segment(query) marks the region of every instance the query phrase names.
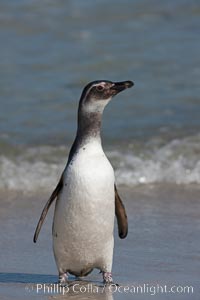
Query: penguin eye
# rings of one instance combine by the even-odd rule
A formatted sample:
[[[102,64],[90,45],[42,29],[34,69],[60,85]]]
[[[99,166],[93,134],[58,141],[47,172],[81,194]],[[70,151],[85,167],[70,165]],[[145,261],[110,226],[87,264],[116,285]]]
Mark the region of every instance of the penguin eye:
[[[96,86],[97,91],[101,91],[100,92],[104,90],[104,86],[100,85]]]

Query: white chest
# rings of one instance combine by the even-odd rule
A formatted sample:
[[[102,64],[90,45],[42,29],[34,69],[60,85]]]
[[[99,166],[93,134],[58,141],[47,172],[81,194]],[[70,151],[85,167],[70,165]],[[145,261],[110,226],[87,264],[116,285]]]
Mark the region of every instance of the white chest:
[[[110,190],[113,189],[114,183],[114,173],[113,169],[111,165],[100,146],[95,144],[87,145],[81,149],[70,163],[65,173],[64,181],[69,194],[70,190],[73,194],[75,190],[77,193],[81,193],[81,198],[85,196],[86,198],[90,197],[95,196],[97,202],[98,198],[102,200],[106,195],[109,199]]]
[[[73,226],[81,222],[83,224],[87,227],[91,227],[90,223],[99,224],[101,221],[108,225],[114,221],[109,221],[114,218],[114,172],[112,167],[105,155],[100,145],[95,143],[92,143],[82,148],[72,160],[65,171],[64,178],[64,185],[63,190],[57,202],[56,209],[56,215],[59,215],[59,224],[61,224],[63,218],[64,226],[69,225],[69,222]]]

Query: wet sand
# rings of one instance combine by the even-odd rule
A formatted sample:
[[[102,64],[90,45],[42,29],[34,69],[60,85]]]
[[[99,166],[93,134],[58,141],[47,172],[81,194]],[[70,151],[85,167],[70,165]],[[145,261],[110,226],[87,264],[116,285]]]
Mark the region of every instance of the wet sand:
[[[160,292],[154,296],[158,299],[199,299],[200,291],[200,256],[199,252],[200,246],[200,189],[196,186],[187,186],[160,185],[156,186],[145,186],[135,187],[131,189],[120,186],[119,190],[126,206],[129,220],[129,234],[127,239],[121,241],[117,236],[117,231],[115,231],[115,244],[113,270],[113,277],[122,289],[112,288],[113,294],[108,290],[104,291],[101,281],[101,275],[96,271],[86,278],[87,282],[75,282],[71,276],[71,284],[78,284],[75,292],[71,286],[69,291],[64,296],[60,293],[46,293],[41,289],[37,292],[38,284],[46,284],[46,287],[52,287],[58,278],[51,245],[51,238],[52,208],[43,227],[37,244],[33,244],[32,240],[35,227],[42,209],[49,195],[47,193],[23,194],[16,192],[1,191],[0,230],[1,247],[0,256],[0,299],[71,299],[116,299],[150,299],[155,292],[154,287],[157,291],[166,285],[168,290],[172,286],[193,286],[193,293],[184,293]],[[143,286],[143,292],[135,294],[129,290],[134,286]],[[86,286],[86,291],[81,292],[79,287]],[[125,292],[123,287],[129,286]],[[147,289],[144,294],[144,285]],[[98,291],[94,292],[96,287]]]

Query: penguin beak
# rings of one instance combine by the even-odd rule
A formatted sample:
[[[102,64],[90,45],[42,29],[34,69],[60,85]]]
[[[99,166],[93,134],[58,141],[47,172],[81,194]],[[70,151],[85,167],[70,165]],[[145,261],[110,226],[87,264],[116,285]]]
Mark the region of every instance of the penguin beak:
[[[125,81],[121,82],[116,82],[112,84],[114,85],[110,88],[113,93],[114,91],[114,95],[115,95],[124,90],[128,88],[130,88],[135,84],[131,81]]]

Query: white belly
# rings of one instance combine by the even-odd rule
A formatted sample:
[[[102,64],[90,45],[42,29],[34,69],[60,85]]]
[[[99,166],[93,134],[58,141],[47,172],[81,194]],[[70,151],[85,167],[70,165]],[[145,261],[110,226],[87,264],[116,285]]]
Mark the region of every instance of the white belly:
[[[74,159],[67,168],[64,177],[64,188],[57,201],[54,215],[53,238],[54,253],[59,271],[64,271],[69,270],[77,274],[87,269],[96,268],[107,271],[111,271],[112,264],[113,244],[113,238],[114,216],[115,211],[114,202],[114,174],[113,169],[100,146],[93,145],[89,146],[86,145],[85,150],[81,149]]]

